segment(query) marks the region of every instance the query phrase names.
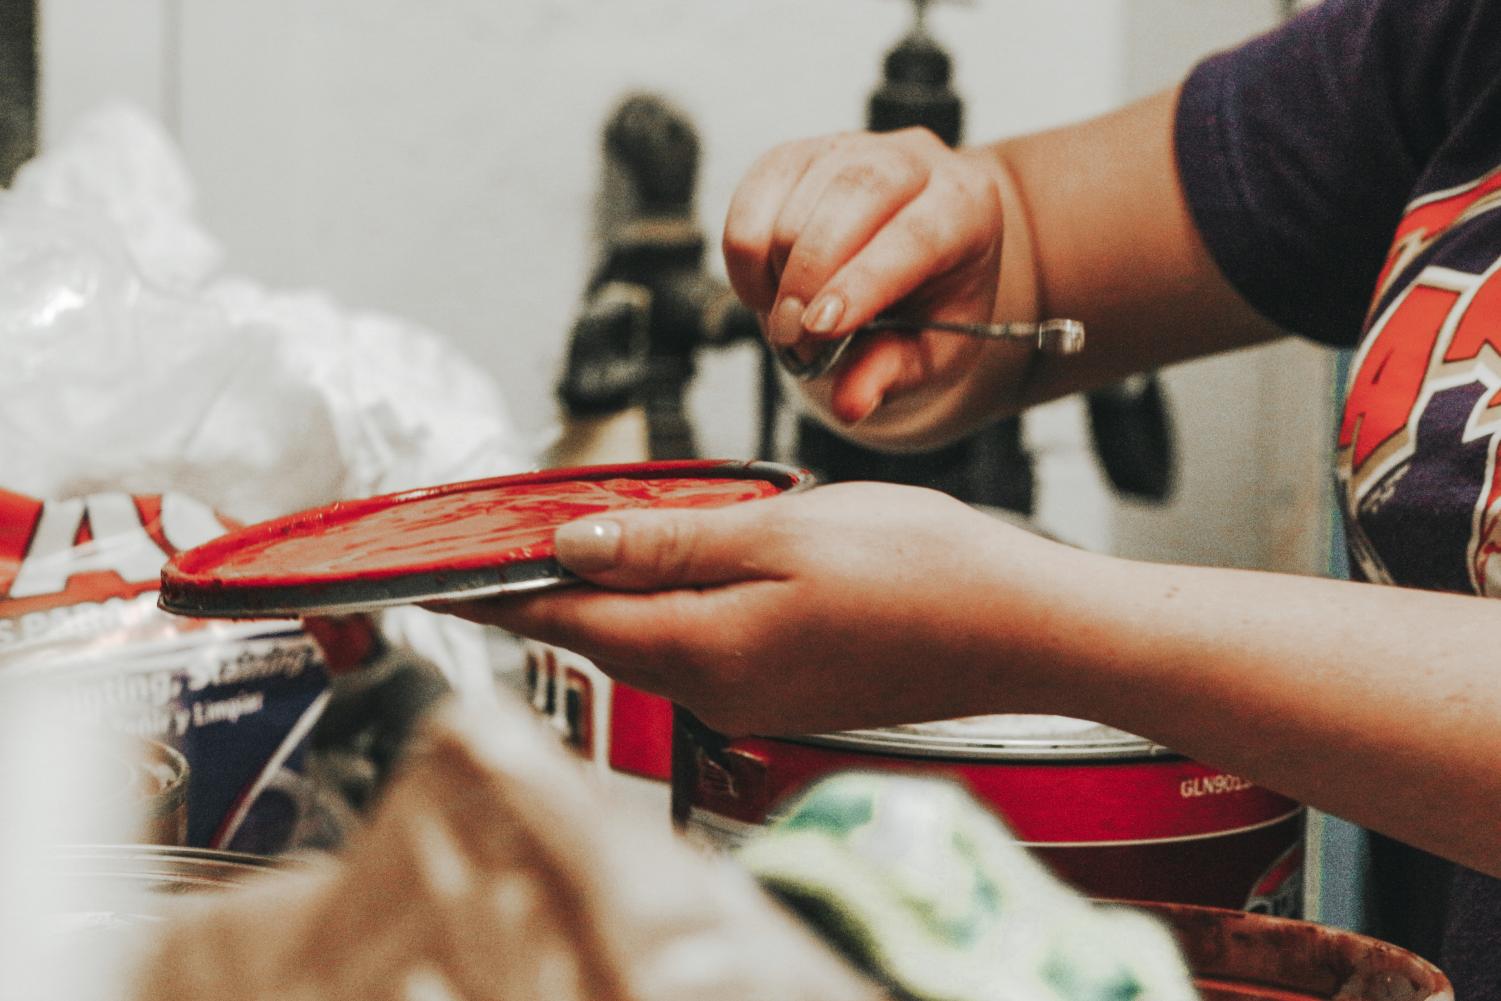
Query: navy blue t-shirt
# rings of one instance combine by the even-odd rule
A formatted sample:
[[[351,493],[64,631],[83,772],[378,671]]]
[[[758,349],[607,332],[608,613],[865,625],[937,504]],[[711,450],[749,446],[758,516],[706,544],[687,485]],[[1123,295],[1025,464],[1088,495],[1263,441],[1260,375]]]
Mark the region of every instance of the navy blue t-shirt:
[[[1355,350],[1338,440],[1337,473],[1356,575],[1374,582],[1501,598],[1501,336],[1501,0],[1326,0],[1278,30],[1202,62],[1186,82],[1176,121],[1177,162],[1191,211],[1211,253],[1227,278],[1255,308],[1290,331]],[[1443,960],[1462,1001],[1501,1000],[1501,882],[1462,870],[1455,876]]]

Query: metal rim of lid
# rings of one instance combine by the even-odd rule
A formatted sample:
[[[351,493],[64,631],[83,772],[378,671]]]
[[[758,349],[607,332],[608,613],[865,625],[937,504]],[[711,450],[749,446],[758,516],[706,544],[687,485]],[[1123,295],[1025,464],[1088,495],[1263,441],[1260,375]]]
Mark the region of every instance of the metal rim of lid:
[[[1178,758],[1179,754],[1150,740],[1100,725],[1095,736],[1065,737],[1009,737],[998,734],[993,737],[962,736],[893,729],[867,729],[785,738],[794,742],[838,749],[907,757],[971,761],[1109,761]]]
[[[170,572],[184,553],[177,556],[164,569],[158,606],[167,612],[205,618],[293,618],[309,614],[340,615],[411,604],[469,600],[577,584],[579,579],[551,557],[494,566],[401,574],[379,578],[281,586],[219,586],[204,588],[176,582]],[[507,484],[525,485],[619,478],[688,477],[762,480],[774,484],[782,494],[797,493],[814,485],[812,474],[792,466],[768,461],[701,460],[670,460],[653,462],[565,468],[443,485],[362,499],[345,504],[392,505],[431,496],[436,492],[452,493]],[[246,527],[263,532],[272,526],[297,524],[322,509],[312,509]],[[236,533],[230,533],[205,545],[210,547]]]
[[[295,618],[306,614],[343,615],[405,605],[467,600],[553,588],[577,582],[577,578],[553,558],[475,570],[417,573],[371,581],[357,580],[309,586],[223,588],[208,592],[180,593],[164,585],[157,603],[163,610],[177,614],[213,618]]]

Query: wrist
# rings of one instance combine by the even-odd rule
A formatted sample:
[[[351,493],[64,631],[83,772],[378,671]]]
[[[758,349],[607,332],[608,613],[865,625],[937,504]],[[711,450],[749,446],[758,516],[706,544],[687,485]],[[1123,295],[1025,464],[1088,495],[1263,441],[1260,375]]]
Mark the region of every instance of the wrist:
[[[1010,564],[996,562],[989,633],[985,641],[993,649],[981,685],[989,710],[1067,715],[1120,726],[1119,705],[1135,701],[1146,685],[1138,655],[1128,646],[1141,625],[1127,605],[1147,582],[1150,566],[1037,538],[1034,552],[1020,552],[1012,545]]]
[[[992,318],[994,322],[1022,321],[1035,322],[1042,318],[1041,285],[1030,209],[1009,156],[1007,144],[1001,143],[992,146],[968,149],[964,154],[989,175],[997,190],[1001,207],[1003,245],[996,277],[997,296]]]

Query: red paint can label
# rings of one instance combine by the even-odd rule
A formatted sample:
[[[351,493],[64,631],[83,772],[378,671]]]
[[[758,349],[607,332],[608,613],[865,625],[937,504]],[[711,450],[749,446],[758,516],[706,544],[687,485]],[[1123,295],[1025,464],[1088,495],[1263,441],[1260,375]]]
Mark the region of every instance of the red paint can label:
[[[673,706],[667,699],[612,680],[586,658],[565,649],[529,641],[525,645],[527,691],[534,709],[546,719],[569,747],[604,770],[666,784],[671,776]]]

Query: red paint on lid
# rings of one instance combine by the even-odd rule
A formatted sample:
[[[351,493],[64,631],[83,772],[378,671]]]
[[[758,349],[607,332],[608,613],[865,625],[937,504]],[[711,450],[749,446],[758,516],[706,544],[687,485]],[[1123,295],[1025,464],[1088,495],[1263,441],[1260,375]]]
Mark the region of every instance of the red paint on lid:
[[[805,474],[768,464],[687,461],[558,470],[455,484],[335,504],[244,528],[174,557],[163,570],[163,584],[178,590],[302,586],[347,581],[372,581],[407,575],[491,567],[546,559],[554,555],[553,531],[561,524],[591,515],[636,508],[710,508],[771,496],[806,482]]]

